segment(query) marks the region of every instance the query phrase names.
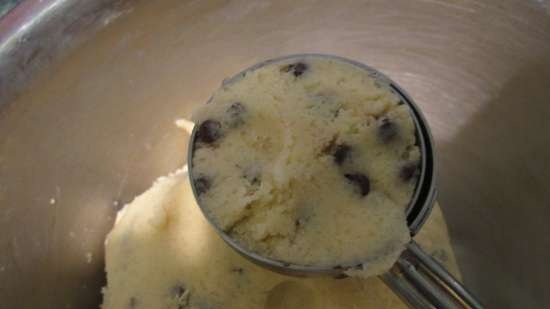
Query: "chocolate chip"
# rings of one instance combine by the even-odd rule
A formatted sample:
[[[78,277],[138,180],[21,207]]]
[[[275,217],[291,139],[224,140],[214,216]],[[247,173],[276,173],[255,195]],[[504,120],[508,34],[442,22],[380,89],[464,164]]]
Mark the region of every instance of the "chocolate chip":
[[[366,196],[370,191],[370,183],[369,178],[365,175],[361,173],[354,173],[350,174],[346,174],[344,175],[348,181],[357,186],[362,196]]]
[[[351,148],[351,147],[345,144],[339,144],[334,147],[333,158],[334,156],[334,162],[338,165],[342,165],[343,162],[350,156]]]
[[[214,142],[220,138],[222,134],[221,131],[221,125],[219,121],[209,119],[200,124],[195,136],[196,141],[201,142],[206,144],[210,144]]]
[[[418,174],[418,163],[414,162],[407,162],[406,164],[402,165],[399,171],[399,178],[405,182],[409,181]]]
[[[295,64],[293,70],[293,74],[297,77],[302,75],[308,68],[309,67],[305,64],[300,62],[300,63]]]
[[[194,186],[196,191],[198,195],[199,196],[207,192],[210,188],[211,184],[209,179],[205,176],[198,176],[198,177],[194,179]]]
[[[244,122],[244,116],[246,113],[246,109],[244,105],[240,102],[234,102],[236,103],[232,103],[226,111],[226,116],[225,123],[228,127],[232,128],[237,127],[243,124]]]
[[[387,118],[383,118],[385,119],[382,119],[381,123],[378,128],[378,136],[380,140],[384,143],[388,143],[394,139],[397,136],[398,132],[398,125]]]
[[[302,75],[308,68],[307,64],[301,62],[297,62],[297,63],[287,65],[281,68],[281,71],[284,72],[292,72],[295,77],[298,77]]]

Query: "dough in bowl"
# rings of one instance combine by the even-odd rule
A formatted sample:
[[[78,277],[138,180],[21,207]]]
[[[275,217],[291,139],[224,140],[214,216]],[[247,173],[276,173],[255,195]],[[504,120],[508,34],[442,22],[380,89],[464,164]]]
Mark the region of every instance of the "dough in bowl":
[[[105,248],[106,258],[107,285],[104,289],[102,309],[306,309],[407,309],[406,305],[376,277],[366,279],[354,278],[339,279],[329,278],[297,278],[284,276],[262,268],[250,262],[238,254],[225,243],[206,220],[195,202],[186,171],[179,171],[171,175],[157,180],[154,185],[127,205],[119,212],[114,228],[108,235]],[[426,250],[456,274],[456,264],[440,209],[435,207],[425,226],[416,238]]]

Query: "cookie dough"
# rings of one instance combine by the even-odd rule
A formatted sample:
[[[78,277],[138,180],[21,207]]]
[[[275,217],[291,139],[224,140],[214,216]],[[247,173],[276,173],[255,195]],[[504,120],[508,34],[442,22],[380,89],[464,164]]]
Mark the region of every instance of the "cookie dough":
[[[296,278],[283,276],[256,266],[237,254],[225,244],[206,221],[195,202],[185,171],[179,171],[173,175],[159,179],[154,186],[138,197],[118,214],[115,226],[108,236],[106,243],[106,259],[107,285],[103,291],[104,297],[102,309],[300,309],[348,309],[352,308],[375,309],[406,309],[405,305],[376,277],[363,280],[355,278],[338,279],[328,278]],[[425,226],[417,239],[428,252],[435,255],[451,272],[456,273],[456,266],[443,219],[439,208],[435,207]]]
[[[194,120],[197,125],[193,157],[193,178],[199,201],[212,221],[246,248],[268,257],[300,265],[362,267],[364,276],[381,274],[393,264],[409,239],[405,211],[413,193],[417,179],[420,153],[416,145],[415,128],[408,106],[402,103],[397,95],[377,83],[367,70],[335,58],[308,56],[274,62],[246,73],[237,80],[226,83],[213,95],[212,99],[195,113]]]

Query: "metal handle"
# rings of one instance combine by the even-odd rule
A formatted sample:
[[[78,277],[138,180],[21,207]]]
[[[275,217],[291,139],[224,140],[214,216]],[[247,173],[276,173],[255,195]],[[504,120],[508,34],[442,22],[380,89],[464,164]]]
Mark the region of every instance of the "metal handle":
[[[381,277],[387,285],[407,303],[411,308],[420,309],[460,309],[464,308],[471,309],[484,309],[483,305],[437,261],[423,251],[416,242],[411,241],[408,245],[406,249],[392,269]]]

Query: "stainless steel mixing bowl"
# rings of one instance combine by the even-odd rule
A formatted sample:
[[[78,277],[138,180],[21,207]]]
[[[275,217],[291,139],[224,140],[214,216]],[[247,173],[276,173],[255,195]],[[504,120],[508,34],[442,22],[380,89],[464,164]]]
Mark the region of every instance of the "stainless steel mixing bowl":
[[[150,186],[151,181],[185,163],[188,139],[171,125],[176,118],[189,116],[191,110],[206,100],[221,79],[259,61],[286,54],[313,52],[336,54],[370,64],[389,75],[412,95],[430,124],[437,147],[439,201],[448,225],[463,281],[489,308],[549,308],[550,296],[547,292],[550,252],[549,202],[550,112],[550,6],[547,0],[456,1],[450,0],[282,1],[193,1],[171,0],[144,1],[26,0],[0,20],[0,253],[0,308],[97,308],[101,300],[100,288],[104,285],[103,242],[119,207]]]

